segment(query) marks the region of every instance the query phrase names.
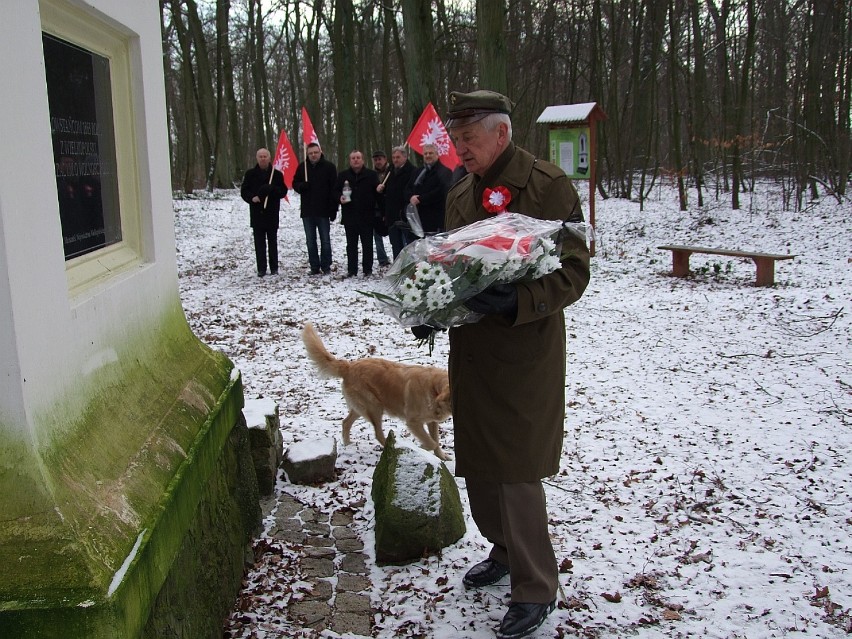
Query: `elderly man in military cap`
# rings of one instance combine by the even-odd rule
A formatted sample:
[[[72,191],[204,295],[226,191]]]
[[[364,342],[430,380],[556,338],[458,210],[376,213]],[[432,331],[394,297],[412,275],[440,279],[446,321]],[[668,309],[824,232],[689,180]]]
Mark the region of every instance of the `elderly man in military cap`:
[[[511,602],[496,636],[503,639],[527,636],[540,626],[554,608],[558,584],[558,568],[548,529],[548,517],[542,479],[559,472],[565,415],[566,333],[563,309],[580,298],[589,282],[589,254],[584,238],[574,234],[563,241],[562,268],[537,280],[514,284],[496,284],[467,302],[469,308],[485,316],[478,322],[449,329],[449,370],[455,439],[456,474],[465,478],[473,520],[492,545],[488,558],[469,569],[462,581],[467,588],[482,588],[510,575]],[[468,174],[449,190],[446,208],[446,229],[451,230],[494,215],[484,190],[497,188],[508,197],[507,210],[540,219],[583,221],[577,190],[561,169],[513,145],[510,114],[514,105],[505,95],[480,89],[471,93],[451,93],[446,127]]]

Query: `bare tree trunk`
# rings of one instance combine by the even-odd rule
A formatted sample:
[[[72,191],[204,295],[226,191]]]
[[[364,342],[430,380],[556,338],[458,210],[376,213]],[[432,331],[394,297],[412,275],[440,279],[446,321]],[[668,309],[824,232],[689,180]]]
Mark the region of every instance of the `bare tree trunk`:
[[[738,61],[741,71],[738,95],[735,97],[733,119],[732,167],[732,209],[736,210],[740,208],[739,194],[741,186],[744,182],[744,173],[742,157],[742,141],[747,139],[744,123],[749,95],[749,73],[753,64],[754,50],[754,41],[757,17],[754,8],[754,0],[747,0],[746,4],[747,16],[747,27],[745,49],[742,59]]]
[[[239,178],[239,169],[242,163],[243,155],[240,133],[240,125],[236,97],[234,89],[234,74],[230,42],[230,27],[229,22],[231,6],[231,0],[217,0],[216,13],[218,76],[220,80],[218,84],[223,95],[220,101],[220,109],[227,132],[221,132],[223,138],[228,140],[227,152],[222,154],[220,166],[220,175],[226,186],[232,186]]]
[[[727,32],[728,19],[731,11],[731,0],[722,0],[721,7],[717,7],[714,0],[706,0],[706,4],[714,23],[715,40],[714,47],[716,53],[719,96],[718,104],[720,115],[717,151],[719,158],[724,188],[728,188],[729,171],[727,150],[733,138],[732,109],[733,96],[729,57],[730,53]]]
[[[505,32],[506,12],[505,0],[476,0],[477,41],[480,87],[506,94],[508,90],[507,71],[507,52]]]
[[[308,36],[303,48],[306,64],[305,81],[305,96],[304,103],[321,143],[326,142],[325,135],[325,129],[323,125],[320,95],[320,87],[321,75],[318,70],[322,67],[322,59],[319,46],[323,22],[321,18],[326,12],[325,0],[314,0],[306,25],[305,31]],[[309,141],[302,141],[305,145]]]
[[[175,131],[181,126],[175,106],[180,103],[179,90],[176,86],[176,75],[173,63],[174,57],[171,43],[174,35],[172,21],[166,17],[170,15],[168,0],[160,0],[160,11],[162,42],[161,41],[163,59],[167,118],[167,126],[169,131]],[[168,139],[170,159],[170,173],[173,190],[178,182],[177,178],[179,157],[182,150],[181,145],[175,145],[174,135],[168,135]]]
[[[636,147],[644,150],[643,157],[637,159],[641,165],[639,193],[640,209],[644,209],[644,201],[656,178],[659,165],[658,145],[659,141],[658,102],[658,74],[661,40],[664,31],[666,6],[650,0],[647,15],[649,31],[642,28],[635,32],[639,44],[636,53],[639,57],[637,61],[638,77],[636,82],[637,90],[633,121],[633,130],[636,135]],[[649,180],[648,174],[650,170],[651,175]]]
[[[356,40],[357,62],[354,68],[358,70],[355,74],[358,116],[356,120],[358,127],[356,131],[356,144],[362,147],[365,154],[366,164],[370,166],[369,158],[372,152],[377,146],[378,135],[377,130],[378,124],[376,114],[376,97],[373,92],[374,77],[379,59],[374,52],[376,44],[376,27],[373,11],[374,6],[371,2],[360,6],[361,16],[355,20],[356,30],[355,34]]]
[[[357,124],[355,98],[355,78],[357,73],[354,40],[354,9],[352,0],[335,0],[332,41],[332,59],[334,70],[334,83],[337,108],[339,168],[343,168],[349,152],[355,148]]]
[[[196,80],[192,63],[192,49],[188,32],[180,12],[180,7],[177,0],[171,0],[171,6],[172,22],[178,39],[182,60],[180,73],[183,98],[183,119],[184,127],[182,133],[185,144],[185,164],[183,168],[183,189],[185,193],[191,194],[194,190],[194,177],[196,158],[196,142],[198,138],[196,129],[197,113],[197,96],[195,90]]]
[[[678,189],[679,210],[687,211],[687,201],[684,180],[684,170],[682,157],[681,136],[680,93],[677,80],[679,73],[678,54],[679,48],[679,28],[680,16],[676,14],[675,0],[670,0],[668,9],[670,38],[669,47],[669,66],[671,118],[671,144],[675,175]]]
[[[214,93],[214,82],[209,60],[209,54],[202,25],[195,0],[183,0],[187,15],[188,30],[195,54],[195,64],[197,76],[197,82],[194,88],[197,100],[202,147],[205,158],[207,190],[212,190],[215,181],[214,177],[217,159],[215,154],[217,137],[216,124],[216,101]]]
[[[254,102],[254,127],[253,136],[255,149],[268,146],[272,137],[271,128],[268,124],[269,113],[268,82],[265,61],[265,35],[263,25],[262,7],[259,0],[248,0],[248,52]]]
[[[407,70],[409,109],[409,131],[433,96],[434,77],[433,50],[434,49],[431,7],[431,0],[401,0],[406,41],[406,54],[405,58]]]
[[[612,105],[607,124],[608,136],[612,142],[608,146],[609,153],[608,172],[610,182],[615,184],[616,196],[621,197],[631,197],[631,179],[633,167],[630,163],[632,104],[636,94],[634,81],[638,74],[631,72],[625,81],[620,73],[614,72],[610,76],[606,92],[606,103]],[[625,13],[619,5],[607,3],[605,16],[611,32],[608,49],[609,57],[613,65],[621,65],[628,54],[630,41],[628,37]]]
[[[689,1],[688,6],[691,19],[691,31],[693,47],[694,71],[690,76],[692,79],[691,108],[689,109],[691,124],[689,137],[690,141],[692,160],[692,172],[697,195],[697,206],[704,207],[705,167],[707,143],[707,85],[706,64],[700,6]]]
[[[388,62],[395,57],[391,47],[393,31],[391,25],[394,20],[394,15],[392,9],[389,5],[384,5],[382,15],[382,40],[381,51],[377,61],[380,67],[380,74],[378,92],[378,103],[379,107],[378,118],[379,122],[378,133],[378,143],[390,155],[393,144],[393,108],[396,101],[392,99],[391,82],[391,66]]]

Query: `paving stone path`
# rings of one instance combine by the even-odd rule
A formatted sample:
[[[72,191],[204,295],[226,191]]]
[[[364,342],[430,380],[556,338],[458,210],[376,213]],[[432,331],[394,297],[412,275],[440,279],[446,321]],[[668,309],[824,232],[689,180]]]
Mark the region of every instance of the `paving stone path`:
[[[309,593],[302,600],[290,602],[287,612],[289,618],[303,627],[321,630],[329,629],[340,634],[348,633],[367,637],[371,637],[372,619],[370,600],[371,583],[363,544],[351,527],[353,515],[344,511],[325,513],[304,505],[288,494],[282,492],[268,507],[278,503],[274,524],[269,531],[270,536],[287,544],[301,545],[303,549],[300,555],[300,573],[311,586]]]

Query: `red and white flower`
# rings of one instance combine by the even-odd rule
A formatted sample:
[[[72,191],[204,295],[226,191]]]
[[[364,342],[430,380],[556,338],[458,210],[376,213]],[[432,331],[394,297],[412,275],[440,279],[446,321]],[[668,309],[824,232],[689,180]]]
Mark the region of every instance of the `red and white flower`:
[[[512,199],[511,193],[505,186],[497,186],[493,189],[485,188],[483,195],[483,206],[487,212],[494,214],[506,212],[508,205]]]

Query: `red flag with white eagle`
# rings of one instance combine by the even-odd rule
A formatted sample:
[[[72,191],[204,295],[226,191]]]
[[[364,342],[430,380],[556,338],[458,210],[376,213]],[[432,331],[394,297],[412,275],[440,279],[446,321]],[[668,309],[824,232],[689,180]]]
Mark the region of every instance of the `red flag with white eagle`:
[[[285,131],[281,130],[273,162],[274,169],[278,170],[283,174],[285,186],[288,190],[292,189],[292,183],[298,164],[295,154]],[[289,203],[289,198],[285,196],[285,198]]]
[[[440,162],[452,170],[456,168],[460,163],[454,146],[442,121],[431,102],[426,107],[409,135],[406,143],[414,150],[422,155],[422,149],[425,144],[433,144],[437,148]]]
[[[313,143],[320,144],[309,116],[305,107],[302,107],[303,143],[303,148],[306,148],[308,144]]]

